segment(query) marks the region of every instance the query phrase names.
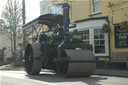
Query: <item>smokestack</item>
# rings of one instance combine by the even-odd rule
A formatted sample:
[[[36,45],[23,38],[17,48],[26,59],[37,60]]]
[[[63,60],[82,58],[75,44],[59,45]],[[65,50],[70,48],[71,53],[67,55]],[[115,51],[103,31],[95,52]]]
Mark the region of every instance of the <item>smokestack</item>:
[[[69,15],[69,8],[70,8],[68,3],[64,3],[63,6],[63,21],[64,25],[64,29],[67,33],[69,30],[69,26],[70,22]]]

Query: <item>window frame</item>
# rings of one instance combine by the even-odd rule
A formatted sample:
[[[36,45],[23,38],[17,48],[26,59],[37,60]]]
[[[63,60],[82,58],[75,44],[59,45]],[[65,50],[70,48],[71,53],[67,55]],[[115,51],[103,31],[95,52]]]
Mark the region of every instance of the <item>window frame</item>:
[[[90,44],[90,30],[88,29],[83,28],[85,29],[78,32],[82,32],[81,34],[82,34],[82,38],[83,42],[89,42],[85,44]],[[88,35],[88,39],[83,39],[83,37],[87,37]],[[88,34],[84,33],[83,32],[86,32],[84,31],[88,31]]]
[[[105,52],[103,53],[96,53],[95,50],[95,43],[94,34],[95,36],[94,30],[96,29],[101,30],[102,27],[95,27],[97,28],[90,27],[92,28],[87,29],[89,28],[84,28],[83,30],[79,30],[79,32],[86,31],[84,30],[89,30],[89,44],[92,45],[93,49],[93,52],[95,56],[109,56],[109,49],[108,45],[109,47],[108,40],[108,33],[103,33],[104,37],[104,39],[103,39],[105,42],[104,46],[105,45],[104,51],[105,49]],[[82,36],[83,36],[83,35],[82,34]],[[101,40],[102,40],[102,39],[101,38]],[[83,39],[83,41],[84,41],[84,40]],[[87,41],[88,41],[88,40],[87,39]]]
[[[97,7],[93,5],[93,4],[95,0],[91,0],[91,14],[96,14],[101,12],[100,7],[100,0],[99,1],[99,10],[98,11],[94,11],[94,7]]]

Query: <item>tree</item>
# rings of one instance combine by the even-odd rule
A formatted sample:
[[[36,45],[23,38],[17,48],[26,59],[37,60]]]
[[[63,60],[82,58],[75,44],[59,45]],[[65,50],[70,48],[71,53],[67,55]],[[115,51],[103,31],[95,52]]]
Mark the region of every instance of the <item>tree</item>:
[[[20,2],[17,0],[7,0],[7,2],[3,10],[2,15],[3,20],[0,20],[1,21],[5,22],[0,26],[3,26],[4,30],[6,30],[8,34],[9,38],[11,41],[11,46],[13,47],[11,47],[13,59],[14,57],[14,60],[17,54],[16,51],[17,39],[17,35],[18,37],[17,31],[18,33],[21,27],[22,15],[22,11]]]
[[[0,30],[3,30],[3,26],[4,28],[5,23],[3,19],[0,19]]]

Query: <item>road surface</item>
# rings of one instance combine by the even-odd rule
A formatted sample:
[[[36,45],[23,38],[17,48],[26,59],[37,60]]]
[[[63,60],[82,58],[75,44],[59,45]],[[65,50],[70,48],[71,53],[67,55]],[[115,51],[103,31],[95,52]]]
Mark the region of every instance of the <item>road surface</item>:
[[[49,72],[45,71],[40,73],[42,74],[33,76],[32,75],[28,75],[23,71],[0,71],[0,85],[128,85],[128,78],[119,77],[105,76],[92,75],[91,77],[87,77],[71,78],[66,78],[59,76],[58,76],[55,74],[51,72]]]

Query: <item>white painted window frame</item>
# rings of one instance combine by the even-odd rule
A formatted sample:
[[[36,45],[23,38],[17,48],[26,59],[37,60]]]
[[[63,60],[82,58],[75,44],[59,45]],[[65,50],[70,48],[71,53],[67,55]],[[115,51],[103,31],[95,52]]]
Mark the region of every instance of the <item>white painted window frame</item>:
[[[94,51],[95,47],[94,49],[94,29],[101,29],[103,27],[98,27],[94,28],[81,28],[84,30],[78,30],[80,31],[89,30],[89,36],[90,40],[89,38],[90,42],[89,40],[90,44],[90,46],[91,44],[93,48],[93,52],[95,56],[109,56],[109,50],[108,37],[108,33],[104,33],[105,39],[105,53],[101,53],[97,54],[99,53],[96,54]]]
[[[91,12],[92,14],[96,14],[101,12],[100,9],[100,0],[99,1],[99,10],[94,12],[93,8],[94,10],[93,0],[91,0]]]
[[[81,31],[89,29],[90,37],[90,45],[92,45],[94,50],[94,29],[101,29],[105,23],[106,25],[107,23],[108,22],[104,19],[100,19],[98,20],[91,20],[80,22],[77,23],[76,29],[79,31]],[[95,56],[109,56],[109,45],[108,41],[109,43],[108,37],[108,33],[104,33],[105,37],[105,53],[100,54],[102,53],[96,54],[93,52]]]
[[[90,34],[90,30],[85,28],[81,28],[85,30],[80,30],[82,31],[89,30],[89,34],[87,35],[89,35],[89,39],[87,40],[82,40],[85,41],[89,41],[89,45],[90,43],[90,38],[91,40]],[[82,34],[82,36],[83,36],[83,35]]]
[[[93,47],[93,52],[95,56],[109,56],[109,51],[108,38],[108,33],[104,33],[105,40],[104,38],[105,42],[105,53],[95,53],[94,50],[95,50],[94,46],[95,48],[94,43],[94,29],[101,29],[103,27],[99,27],[90,29],[91,30],[90,33],[91,31],[90,35],[93,35],[91,37],[91,41],[90,41]]]

